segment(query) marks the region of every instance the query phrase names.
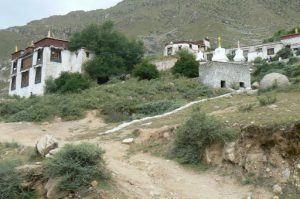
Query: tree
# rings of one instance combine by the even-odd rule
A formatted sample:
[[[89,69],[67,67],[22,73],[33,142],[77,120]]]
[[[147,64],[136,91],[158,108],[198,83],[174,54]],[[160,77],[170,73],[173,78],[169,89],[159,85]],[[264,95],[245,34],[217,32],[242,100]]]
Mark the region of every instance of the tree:
[[[191,78],[198,77],[199,75],[199,63],[196,59],[195,55],[192,54],[185,50],[183,50],[178,52],[179,60],[177,61],[172,69],[172,73],[174,74],[178,74]]]
[[[97,25],[93,24],[86,27],[83,31],[75,33],[71,38],[71,42],[70,47],[71,50],[76,50],[82,47],[86,47],[87,48],[95,53],[95,57],[91,60],[86,63],[86,72],[95,80],[101,83],[106,80],[107,80],[112,76],[120,75],[126,73],[130,73],[133,69],[134,65],[138,64],[142,60],[144,53],[144,48],[143,43],[135,40],[131,40],[127,38],[121,33],[115,30],[112,22],[108,21],[101,25]]]
[[[134,76],[139,78],[139,80],[142,80],[147,79],[145,80],[155,79],[159,77],[159,72],[156,67],[156,66],[145,61],[140,64],[136,65],[133,71],[133,74]]]
[[[291,49],[287,47],[284,48],[277,52],[276,57],[276,58],[279,57],[277,58],[281,57],[283,59],[287,59],[293,56],[293,53]]]

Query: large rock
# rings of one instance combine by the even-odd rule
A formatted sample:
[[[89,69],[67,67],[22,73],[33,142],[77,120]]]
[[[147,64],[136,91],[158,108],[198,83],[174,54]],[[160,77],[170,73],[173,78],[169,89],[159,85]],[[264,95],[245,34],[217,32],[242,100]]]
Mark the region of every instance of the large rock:
[[[36,148],[40,155],[44,157],[52,150],[58,148],[58,143],[57,139],[53,138],[55,137],[51,135],[47,135],[43,136],[38,142],[37,141]]]
[[[267,89],[272,87],[272,86],[276,85],[280,87],[284,86],[289,85],[289,81],[287,77],[288,76],[283,75],[279,73],[271,73],[266,75],[265,75],[263,79],[261,80],[260,84],[260,88],[263,89]]]

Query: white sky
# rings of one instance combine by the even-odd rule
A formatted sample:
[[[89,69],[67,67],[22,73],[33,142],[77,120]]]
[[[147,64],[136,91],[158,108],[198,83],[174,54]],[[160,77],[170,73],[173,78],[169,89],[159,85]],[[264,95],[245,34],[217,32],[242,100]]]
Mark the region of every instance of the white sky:
[[[24,25],[30,21],[48,17],[54,15],[61,15],[66,14],[72,11],[79,10],[83,10],[87,11],[90,10],[94,10],[104,8],[102,9],[108,8],[115,5],[123,0],[0,0],[0,29],[4,29],[9,27],[16,26]]]

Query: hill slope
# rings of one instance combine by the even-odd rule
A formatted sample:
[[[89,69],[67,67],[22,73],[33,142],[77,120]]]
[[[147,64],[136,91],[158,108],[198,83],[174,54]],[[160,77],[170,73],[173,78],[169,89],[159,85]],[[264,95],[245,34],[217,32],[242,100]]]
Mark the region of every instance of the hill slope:
[[[106,20],[113,20],[118,28],[129,36],[138,37],[144,41],[150,54],[157,54],[161,53],[164,42],[179,39],[200,39],[206,36],[210,36],[213,39],[219,35],[223,36],[225,45],[230,46],[239,39],[244,43],[256,42],[269,35],[280,28],[285,28],[299,25],[300,21],[300,0],[253,0],[249,1],[245,0],[187,0],[183,1],[177,0],[126,0],[109,9],[91,11],[87,12],[81,11],[72,12],[63,16],[54,16],[44,19],[31,22],[25,26],[19,27],[14,27],[4,30],[0,30],[0,60],[7,60],[17,43],[21,48],[27,46],[32,40],[36,40],[46,35],[48,30],[51,29],[56,37],[61,38],[68,38],[73,31],[80,30],[86,25],[92,23],[101,23]]]

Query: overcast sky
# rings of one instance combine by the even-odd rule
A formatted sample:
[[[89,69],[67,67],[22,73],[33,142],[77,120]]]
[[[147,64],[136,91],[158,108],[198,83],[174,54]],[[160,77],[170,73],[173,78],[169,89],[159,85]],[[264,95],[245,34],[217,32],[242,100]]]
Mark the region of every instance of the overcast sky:
[[[24,25],[30,21],[39,19],[47,17],[54,15],[61,15],[69,13],[70,11],[81,10],[85,10],[85,11],[98,9],[103,8],[108,8],[123,0],[0,0],[0,29],[4,29],[9,27],[16,26]]]

